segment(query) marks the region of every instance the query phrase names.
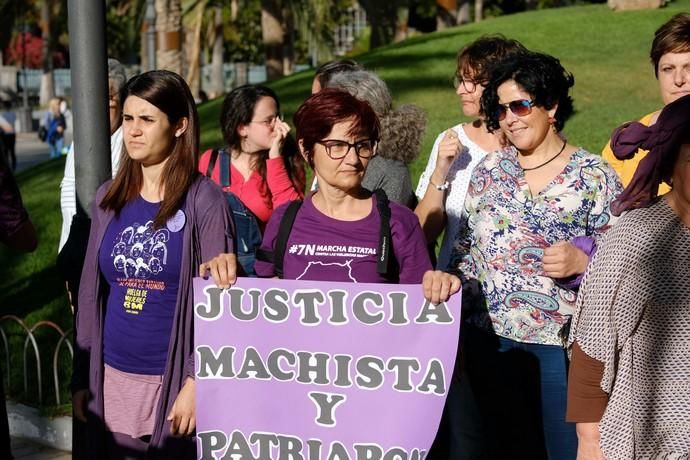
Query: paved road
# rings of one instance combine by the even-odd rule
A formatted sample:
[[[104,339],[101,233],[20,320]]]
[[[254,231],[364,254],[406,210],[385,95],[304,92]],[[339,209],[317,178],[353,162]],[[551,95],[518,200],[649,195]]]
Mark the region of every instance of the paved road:
[[[17,156],[17,169],[15,172],[17,173],[36,165],[49,159],[49,154],[48,145],[40,140],[35,132],[29,132],[27,133],[18,133],[15,149]]]
[[[72,456],[70,453],[53,449],[30,442],[22,439],[12,438],[12,452],[15,460],[71,460]]]

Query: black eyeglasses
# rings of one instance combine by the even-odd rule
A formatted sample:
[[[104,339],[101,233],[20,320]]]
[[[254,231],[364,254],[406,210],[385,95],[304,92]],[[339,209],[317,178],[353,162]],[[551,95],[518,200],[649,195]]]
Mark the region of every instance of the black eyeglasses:
[[[519,117],[523,117],[528,115],[532,112],[532,108],[535,104],[534,101],[524,99],[515,100],[505,104],[499,104],[496,110],[498,119],[500,121],[504,120],[507,114],[508,109],[515,115]]]
[[[453,84],[455,89],[459,88],[461,84],[465,90],[469,93],[475,92],[476,87],[482,83],[474,80],[457,75],[454,76]]]
[[[363,140],[351,143],[342,140],[328,139],[316,142],[324,147],[329,158],[336,160],[344,158],[349,152],[354,147],[357,157],[366,159],[374,156],[376,143],[370,139]]]

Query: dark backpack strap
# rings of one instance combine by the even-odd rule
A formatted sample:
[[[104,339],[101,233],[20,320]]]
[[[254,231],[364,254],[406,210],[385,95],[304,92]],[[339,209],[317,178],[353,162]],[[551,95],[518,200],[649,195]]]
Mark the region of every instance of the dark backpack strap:
[[[280,278],[283,278],[284,256],[288,240],[298,212],[302,204],[302,200],[294,200],[288,205],[280,221],[273,251],[269,251],[259,248],[256,252],[256,259],[266,262],[273,263],[274,267],[274,274]]]
[[[211,178],[214,169],[219,156],[220,156],[219,179],[219,185],[224,188],[231,186],[230,185],[230,156],[224,149],[213,149],[210,157],[206,172],[207,177]]]
[[[381,189],[377,189],[373,192],[376,197],[377,207],[380,218],[379,241],[377,253],[377,273],[389,279],[397,279],[398,275],[395,269],[397,262],[394,255],[392,245],[392,240],[390,223],[391,213],[388,199],[386,193]]]
[[[219,153],[217,149],[213,149],[210,156],[209,161],[207,168],[206,174],[205,175],[210,178],[212,177],[212,173],[215,166],[217,160],[218,154]]]
[[[220,150],[220,173],[219,178],[221,187],[225,188],[230,186],[230,155],[224,150]]]

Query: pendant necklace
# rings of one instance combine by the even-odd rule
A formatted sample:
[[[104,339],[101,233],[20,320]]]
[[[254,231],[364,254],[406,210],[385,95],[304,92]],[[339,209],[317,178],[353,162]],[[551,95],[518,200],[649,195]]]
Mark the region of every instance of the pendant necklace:
[[[537,166],[529,168],[526,168],[522,167],[523,171],[528,172],[528,171],[532,171],[540,168],[548,164],[554,160],[561,155],[561,154],[564,150],[566,146],[566,140],[565,142],[564,140],[563,145],[557,154],[543,163]]]

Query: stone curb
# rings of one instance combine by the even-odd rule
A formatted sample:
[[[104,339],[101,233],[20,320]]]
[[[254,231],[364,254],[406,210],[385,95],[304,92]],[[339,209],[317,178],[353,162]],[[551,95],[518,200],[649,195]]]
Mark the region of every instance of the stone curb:
[[[34,408],[10,401],[6,401],[10,431],[10,435],[14,437],[27,439],[42,445],[65,451],[71,452],[72,448],[72,417],[66,416],[55,417],[53,418],[41,415],[38,409]]]

